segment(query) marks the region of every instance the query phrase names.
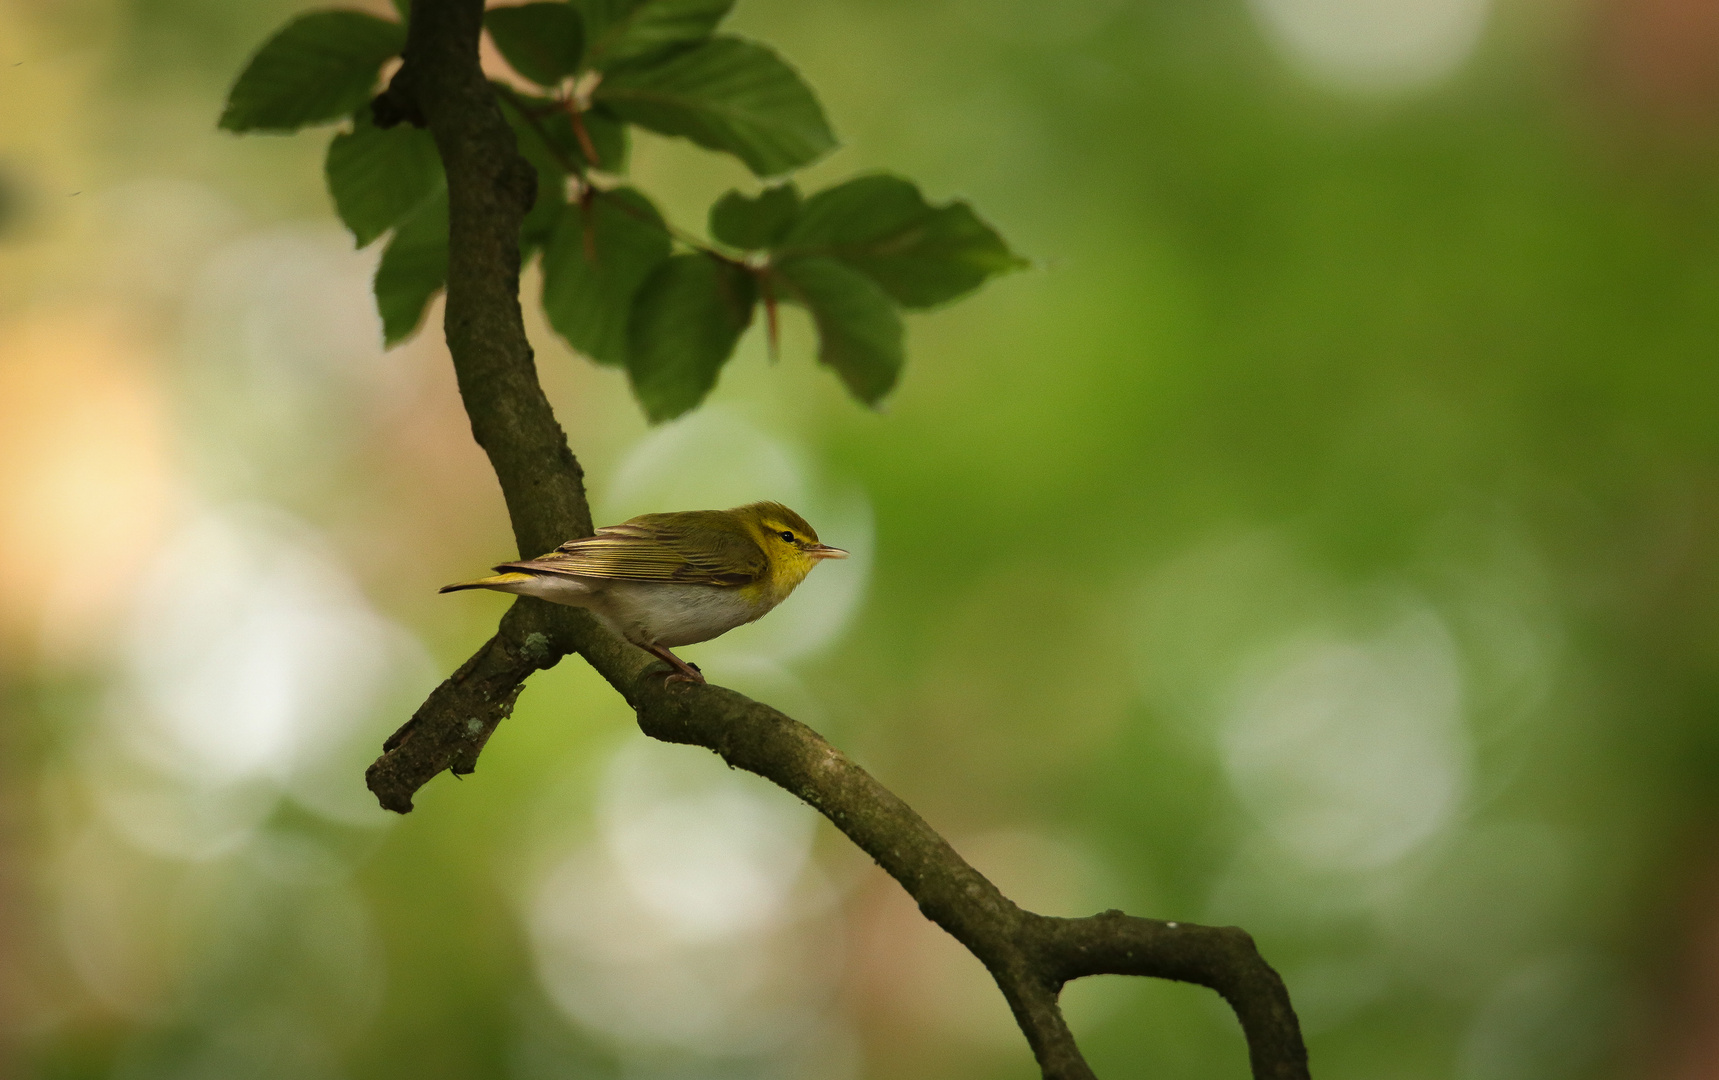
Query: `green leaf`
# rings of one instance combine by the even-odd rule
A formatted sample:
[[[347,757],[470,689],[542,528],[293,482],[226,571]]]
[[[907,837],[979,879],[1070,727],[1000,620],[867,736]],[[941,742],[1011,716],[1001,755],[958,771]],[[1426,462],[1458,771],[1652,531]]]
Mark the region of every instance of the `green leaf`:
[[[522,140],[545,145],[556,160],[579,169],[594,168],[613,174],[625,172],[628,147],[626,126],[608,110],[600,107],[589,109],[580,114],[580,121],[596,157],[594,162],[576,131],[571,117],[561,103],[548,98],[526,95],[497,84],[500,98],[506,106],[504,113]]]
[[[778,247],[783,255],[810,253],[831,255],[866,273],[906,308],[924,308],[946,302],[974,289],[991,276],[1025,266],[1027,262],[1011,252],[998,233],[976,215],[968,204],[956,200],[938,207],[927,204],[914,184],[898,177],[880,174],[860,177],[808,198],[791,230]]]
[[[423,205],[397,228],[385,250],[375,275],[374,288],[378,309],[383,321],[385,345],[391,346],[412,335],[417,329],[432,298],[445,286],[448,264],[448,202],[445,189]]]
[[[356,11],[324,11],[305,14],[288,23],[262,46],[233,85],[219,123],[222,128],[237,132],[256,130],[290,132],[307,125],[331,121],[352,113],[373,94],[382,62],[402,51],[406,37],[403,25]]]
[[[741,333],[750,324],[757,295],[756,282],[747,269],[699,252],[676,255],[659,265],[639,291],[631,312],[629,372],[634,392],[652,423],[674,418],[697,406],[714,386],[721,368],[731,355]]]
[[[828,256],[802,256],[773,267],[772,282],[782,281],[784,298],[804,306],[813,318],[819,334],[819,360],[836,371],[855,398],[868,405],[875,405],[896,385],[905,361],[902,320],[890,298],[868,277]]]
[[[339,134],[330,142],[325,165],[326,180],[339,216],[354,235],[358,248],[364,247],[410,214],[444,183],[441,163],[432,136],[426,131],[404,124],[384,130],[373,125],[368,109],[360,108],[354,116],[353,130]]]
[[[534,204],[522,221],[520,235],[522,266],[537,249],[547,245],[562,212],[566,206],[566,173],[551,159],[534,156],[522,148],[522,153],[537,169],[537,186]]]
[[[594,149],[597,153],[597,159],[590,162],[592,167],[611,174],[619,175],[625,173],[628,161],[629,139],[627,125],[612,112],[601,105],[581,113],[581,118]]]
[[[769,48],[733,37],[716,37],[654,65],[625,68],[610,75],[598,86],[595,96],[624,120],[666,135],[683,136],[706,148],[733,153],[760,177],[779,175],[815,159],[836,145],[834,136],[813,93],[796,72]]]
[[[409,24],[411,9],[411,0],[391,0],[392,5],[399,17],[403,25]]]
[[[607,72],[630,62],[703,41],[732,8],[734,0],[574,0],[590,30],[589,67]]]
[[[669,256],[670,240],[661,215],[646,197],[631,189],[623,188],[599,194],[587,206],[569,205],[562,210],[543,256],[543,305],[553,328],[575,349],[601,364],[624,365],[628,360],[628,319],[634,297],[647,277]]]
[[[579,14],[569,3],[555,1],[491,8],[484,15],[484,24],[496,46],[515,71],[541,86],[553,87],[578,70],[584,51],[584,28]]]
[[[579,137],[573,117],[564,110],[548,117],[544,123],[544,130],[566,159],[580,163],[586,167],[617,175],[626,171],[629,143],[626,125],[605,108],[596,107],[580,113],[577,122],[585,130],[585,139]]]
[[[513,95],[511,91],[500,96],[508,106],[502,110],[514,131],[519,152],[537,171],[537,187],[533,205],[523,220],[520,233],[522,263],[528,260],[537,248],[546,244],[562,209],[566,204],[566,187],[567,171],[562,164],[563,156],[546,138],[547,127],[540,120],[536,125],[526,119],[520,109],[537,107],[536,102],[553,103],[521,95]]]
[[[732,189],[712,206],[709,216],[709,228],[713,237],[723,243],[746,250],[768,248],[783,237],[800,208],[800,194],[792,182],[764,189],[757,197],[748,197]]]

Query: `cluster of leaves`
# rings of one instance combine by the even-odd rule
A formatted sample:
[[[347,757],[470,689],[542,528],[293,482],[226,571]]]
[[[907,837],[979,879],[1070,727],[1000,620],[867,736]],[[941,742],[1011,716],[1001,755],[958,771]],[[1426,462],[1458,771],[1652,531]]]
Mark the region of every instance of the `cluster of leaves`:
[[[875,405],[895,385],[904,362],[901,310],[938,306],[1023,263],[964,201],[932,206],[909,180],[870,174],[805,197],[783,177],[833,149],[835,139],[814,92],[784,60],[762,44],[714,32],[734,0],[547,0],[488,10],[484,26],[500,53],[535,92],[493,83],[522,153],[538,172],[537,197],[521,228],[522,253],[542,262],[542,302],[551,325],[571,346],[597,363],[624,367],[648,416],[655,422],[683,414],[705,398],[761,305],[774,347],[778,302],[804,307],[817,327],[820,357],[860,401]],[[375,278],[376,299],[389,346],[413,334],[447,274],[449,202],[440,158],[429,132],[409,126],[378,127],[368,107],[383,68],[406,44],[405,26],[363,12],[338,10],[301,14],[266,42],[234,84],[220,122],[228,130],[290,132],[314,124],[349,122],[329,145],[325,174],[336,208],[361,248],[390,233]],[[646,195],[625,183],[630,124],[733,155],[768,185],[754,196],[731,190],[710,209],[708,243],[673,229]]]

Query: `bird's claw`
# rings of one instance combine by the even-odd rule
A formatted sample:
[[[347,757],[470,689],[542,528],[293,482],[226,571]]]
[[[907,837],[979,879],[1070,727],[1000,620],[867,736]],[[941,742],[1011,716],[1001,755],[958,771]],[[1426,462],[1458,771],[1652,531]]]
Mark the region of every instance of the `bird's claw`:
[[[645,646],[646,650],[668,665],[670,670],[665,679],[666,683],[684,682],[701,684],[706,682],[698,665],[683,661],[664,648]]]

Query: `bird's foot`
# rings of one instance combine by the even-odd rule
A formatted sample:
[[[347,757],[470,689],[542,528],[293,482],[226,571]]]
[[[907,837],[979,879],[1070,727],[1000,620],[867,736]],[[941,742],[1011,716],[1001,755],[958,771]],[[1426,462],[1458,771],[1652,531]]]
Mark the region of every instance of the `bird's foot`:
[[[648,651],[671,666],[671,670],[665,678],[665,683],[683,683],[704,684],[706,680],[697,665],[683,661],[666,648],[658,647],[646,647]]]

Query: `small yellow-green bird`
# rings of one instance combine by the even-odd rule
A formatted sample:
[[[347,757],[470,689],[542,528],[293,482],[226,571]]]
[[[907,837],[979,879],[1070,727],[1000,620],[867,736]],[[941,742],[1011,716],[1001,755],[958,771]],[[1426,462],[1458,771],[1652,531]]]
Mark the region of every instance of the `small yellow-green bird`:
[[[763,616],[785,599],[820,560],[846,558],[849,552],[820,543],[814,530],[798,513],[776,502],[759,502],[731,509],[648,514],[599,529],[594,537],[570,541],[540,558],[497,565],[497,576],[444,586],[440,592],[479,588],[519,594],[586,609],[614,633],[672,665],[671,681],[705,682],[702,673],[670,652],[673,647],[706,641]]]

